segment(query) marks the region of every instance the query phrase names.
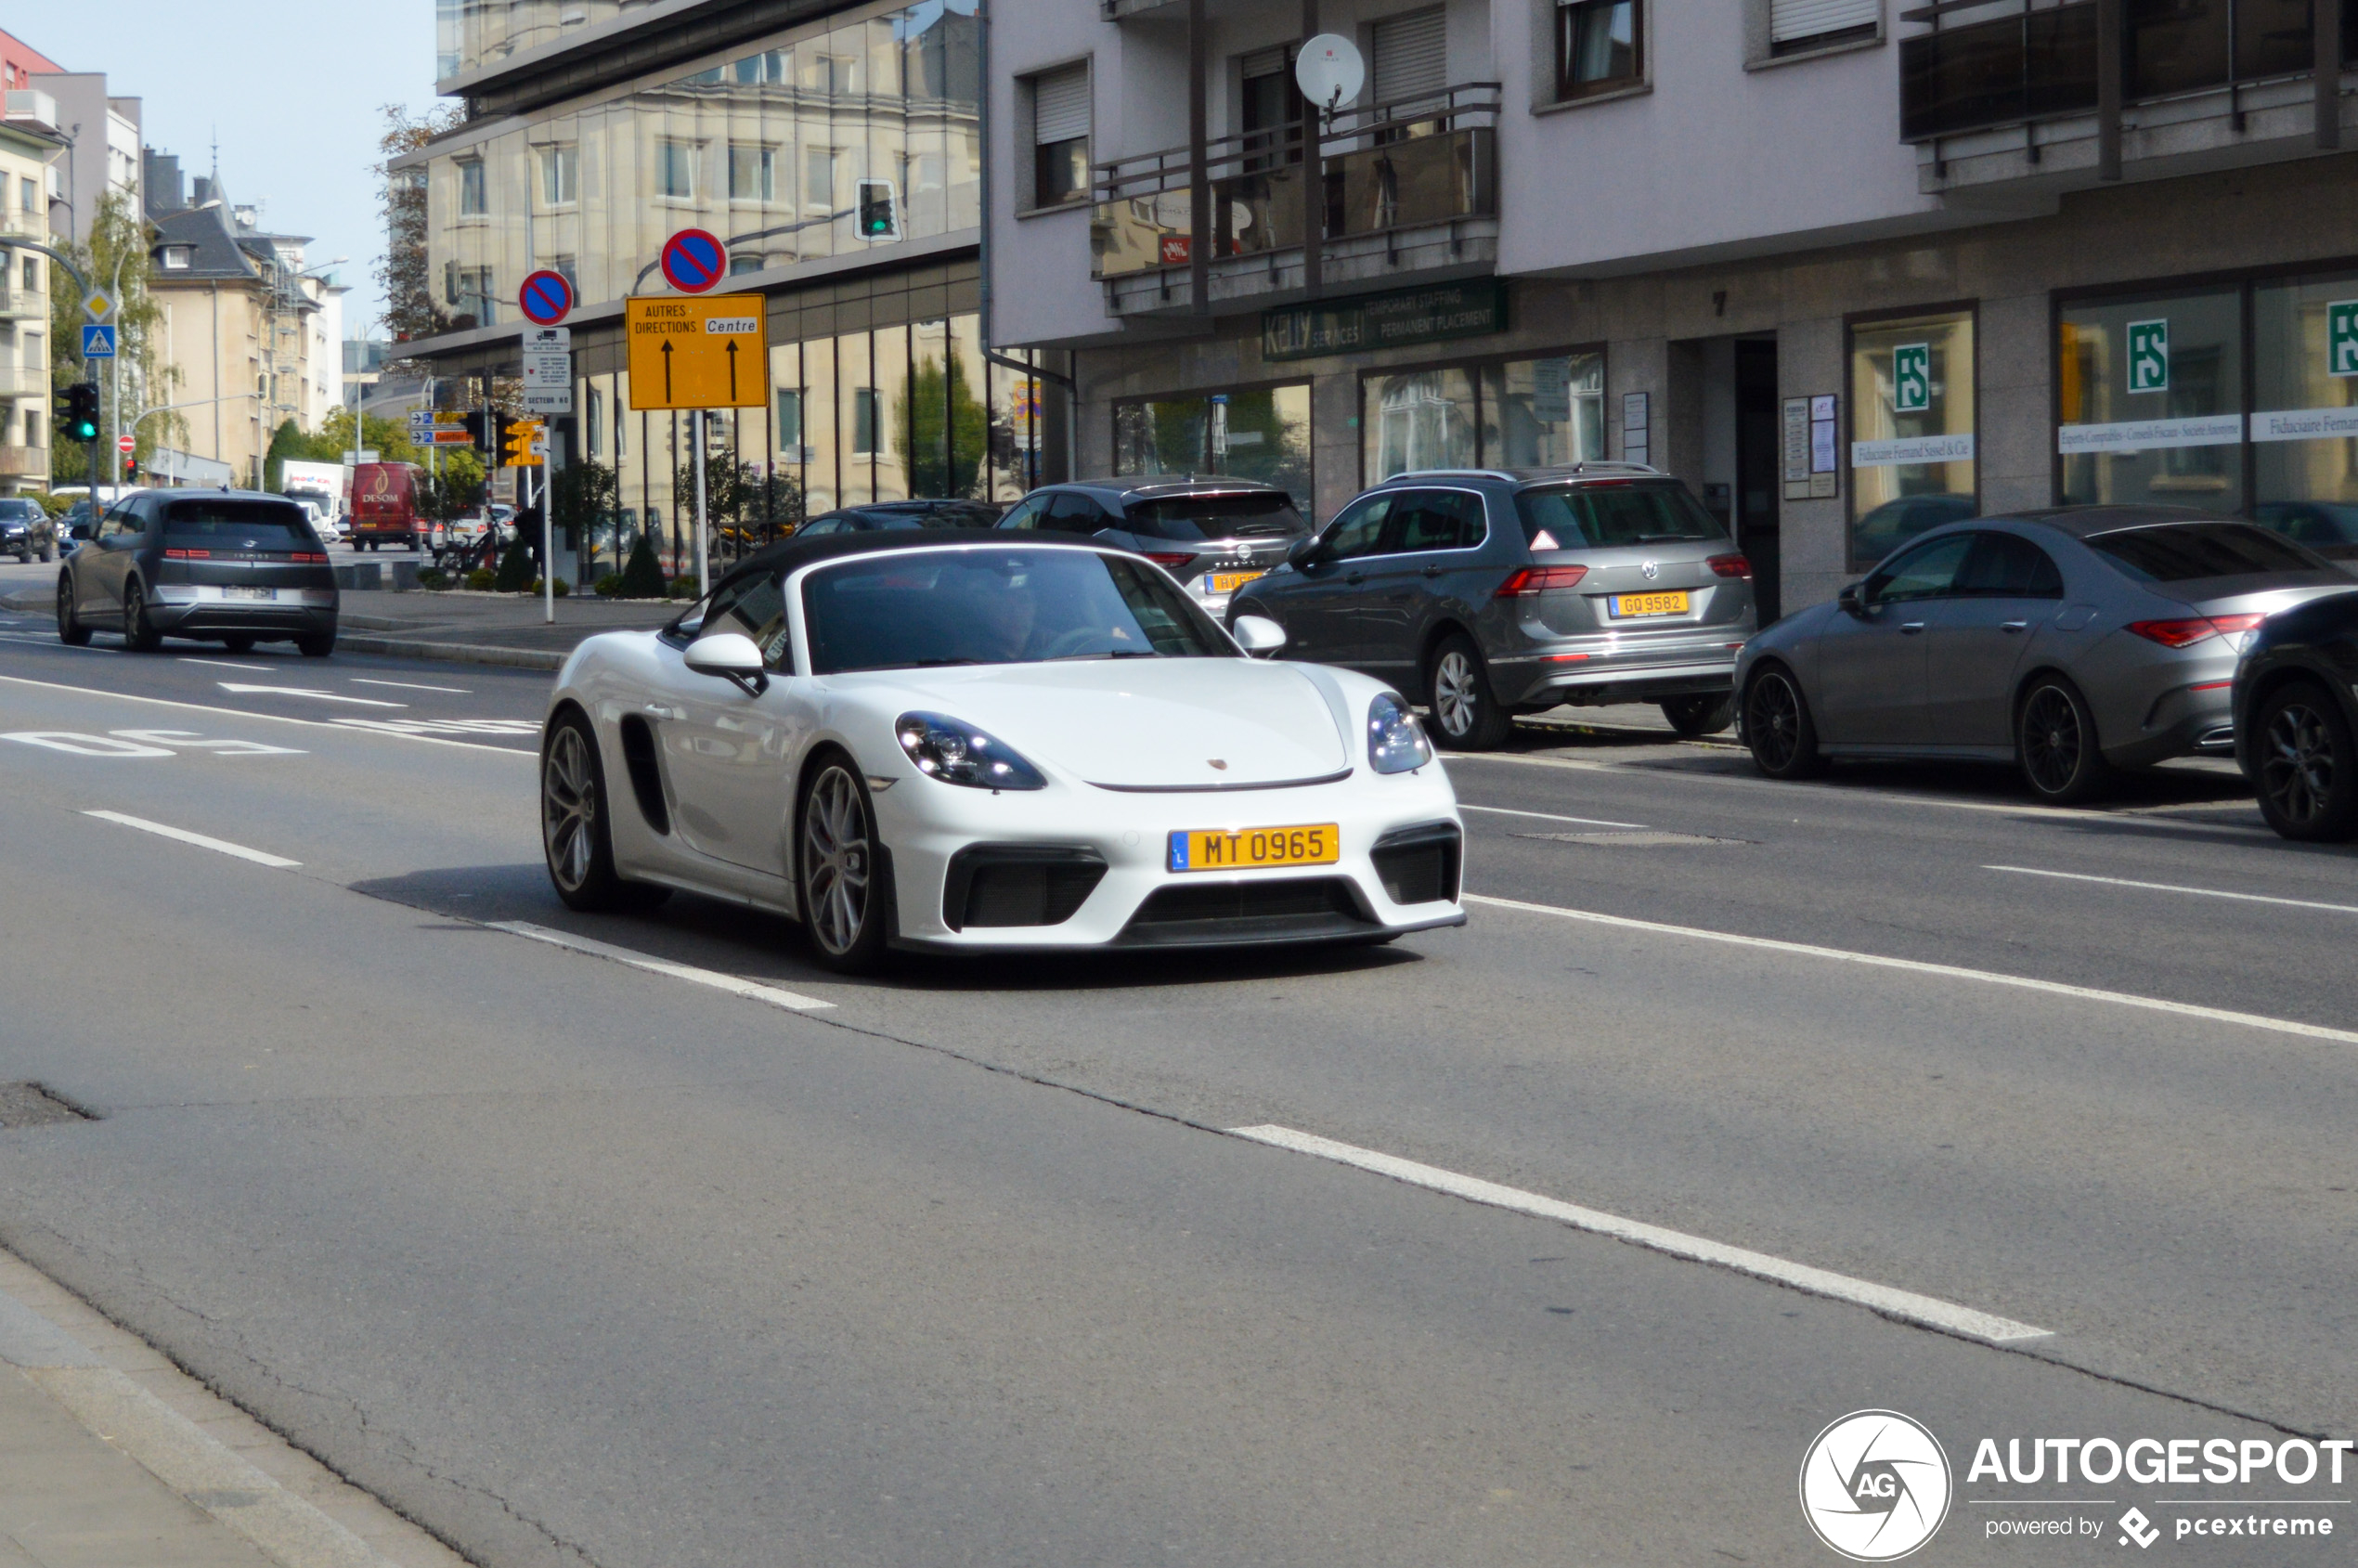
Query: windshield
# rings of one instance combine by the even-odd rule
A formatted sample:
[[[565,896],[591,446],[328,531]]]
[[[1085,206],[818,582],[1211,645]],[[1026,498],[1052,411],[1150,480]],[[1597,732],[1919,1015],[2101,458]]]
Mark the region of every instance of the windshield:
[[[37,503],[29,500],[15,499],[0,499],[0,518],[11,520],[30,520],[38,518],[44,514]]]
[[[175,501],[165,512],[164,534],[168,543],[195,546],[220,544],[264,550],[301,548],[315,543],[303,511],[288,503],[228,499]]]
[[[802,589],[813,673],[1097,658],[1234,656],[1235,649],[1192,602],[1145,564],[1088,551],[1033,548],[904,552],[854,558],[810,573]]]
[[[1130,501],[1124,509],[1130,531],[1141,535],[1184,541],[1233,538],[1302,537],[1309,532],[1309,525],[1295,508],[1289,497],[1281,493],[1256,492],[1162,498]]]
[[[1727,538],[1724,529],[1680,484],[1611,483],[1522,491],[1515,499],[1528,544],[1535,551],[1645,545],[1682,541],[1721,541]]]
[[[2248,523],[2163,524],[2088,537],[2086,543],[2131,576],[2148,581],[2173,582],[2252,574],[2332,570],[2326,563],[2293,542]]]

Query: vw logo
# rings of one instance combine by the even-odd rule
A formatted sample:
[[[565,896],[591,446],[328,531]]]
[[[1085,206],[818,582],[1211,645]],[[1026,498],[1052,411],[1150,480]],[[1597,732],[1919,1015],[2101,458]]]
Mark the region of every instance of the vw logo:
[[[1648,560],[1640,564],[1640,573],[1647,580],[1653,580],[1659,577],[1659,566],[1657,561]]]

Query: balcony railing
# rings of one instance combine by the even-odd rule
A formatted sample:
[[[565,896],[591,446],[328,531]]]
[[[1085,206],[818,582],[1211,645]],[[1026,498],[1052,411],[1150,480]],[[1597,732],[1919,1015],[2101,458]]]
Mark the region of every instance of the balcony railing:
[[[48,297],[40,291],[0,287],[0,321],[45,320],[48,314]],[[0,265],[5,265],[5,258],[0,256]]]
[[[22,396],[47,395],[51,391],[51,376],[47,368],[40,366],[30,367],[0,365],[0,396]]]
[[[1496,134],[1500,84],[1484,82],[1450,88],[1440,94],[1339,113],[1318,141],[1316,211],[1322,241],[1382,235],[1497,214]],[[1102,279],[1190,266],[1193,248],[1190,149],[1184,147],[1100,163],[1094,168],[1093,277]],[[1204,160],[1211,194],[1211,253],[1219,259],[1301,248],[1305,222],[1303,127],[1292,125],[1235,135],[1207,142]]]
[[[0,444],[0,478],[43,478],[48,473],[45,448]]]
[[[1937,0],[1936,4],[1902,14],[1906,19],[1931,23],[1934,30],[1901,40],[1901,138],[1910,142],[2091,111],[2097,108],[2100,47],[2094,0],[2047,6],[2023,0],[2019,14],[1943,26],[1949,13],[1988,11],[1990,6],[1962,0]],[[2121,96],[2126,102],[2149,101],[2257,81],[2309,74],[2315,64],[2310,0],[2121,0]],[[2358,0],[2340,0],[2340,60],[2358,56]]]

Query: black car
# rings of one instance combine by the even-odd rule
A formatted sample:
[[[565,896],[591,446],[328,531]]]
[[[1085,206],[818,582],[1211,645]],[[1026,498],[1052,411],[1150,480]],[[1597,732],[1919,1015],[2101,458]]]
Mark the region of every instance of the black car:
[[[14,551],[21,564],[31,564],[37,555],[44,564],[57,559],[57,531],[53,523],[39,502],[26,497],[0,497],[0,552]]]
[[[1220,476],[1114,478],[1050,486],[1031,492],[1009,510],[998,526],[1008,529],[1035,529],[1089,537],[1147,557],[1162,566],[1189,590],[1207,611],[1218,618],[1237,589],[1284,562],[1289,551],[1312,531],[1288,491],[1254,481]]]
[[[118,500],[95,525],[78,525],[72,532],[83,542],[65,562],[58,577],[57,609],[59,638],[70,645],[86,644],[95,629],[118,630],[132,650],[152,651],[165,635],[215,641],[240,653],[262,641],[292,641],[304,656],[325,657],[335,645],[340,599],[327,553],[301,507],[279,495],[240,491],[147,490]]]
[[[2338,841],[2358,836],[2358,590],[2317,598],[2268,616],[2249,637],[2235,668],[2232,695],[2237,760],[2255,785],[2261,812],[2280,836],[2296,840]]]
[[[999,520],[1002,509],[995,504],[967,499],[917,499],[871,503],[836,509],[806,522],[795,533],[796,538],[813,538],[888,529],[949,528],[991,528]]]

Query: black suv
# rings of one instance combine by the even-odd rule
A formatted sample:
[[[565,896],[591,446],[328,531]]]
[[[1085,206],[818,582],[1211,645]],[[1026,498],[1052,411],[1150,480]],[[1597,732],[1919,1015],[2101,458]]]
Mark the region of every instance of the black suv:
[[[0,497],[0,551],[14,551],[21,564],[31,564],[37,555],[44,564],[57,559],[57,533],[54,524],[39,502],[25,497]]]
[[[1239,586],[1283,563],[1289,551],[1311,531],[1288,491],[1252,480],[1189,475],[1183,478],[1119,478],[1056,485],[1032,491],[1010,509],[997,525],[1006,529],[1040,529],[1088,537],[1145,556],[1167,569],[1217,618]]]
[[[76,525],[74,536],[90,535],[64,562],[58,582],[57,617],[60,640],[71,645],[86,644],[95,628],[119,631],[132,650],[152,651],[165,635],[218,641],[238,652],[263,641],[292,641],[304,655],[322,658],[333,651],[340,600],[328,555],[302,507],[279,495],[225,490],[147,490],[115,502],[95,526]]]
[[[1248,614],[1276,621],[1288,633],[1287,656],[1358,667],[1429,706],[1442,744],[1465,750],[1497,746],[1509,733],[1512,715],[1561,706],[1654,702],[1679,733],[1695,736],[1727,727],[1736,653],[1756,628],[1751,564],[1680,481],[1641,465],[1593,462],[1562,469],[1436,471],[1403,473],[1355,498],[1317,538],[1296,546],[1287,564],[1240,590],[1227,608],[1230,625]]]

